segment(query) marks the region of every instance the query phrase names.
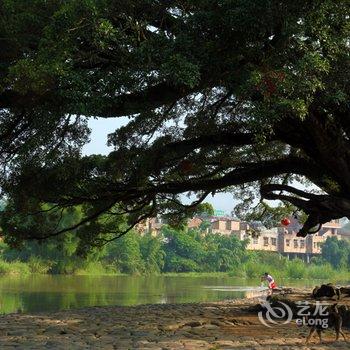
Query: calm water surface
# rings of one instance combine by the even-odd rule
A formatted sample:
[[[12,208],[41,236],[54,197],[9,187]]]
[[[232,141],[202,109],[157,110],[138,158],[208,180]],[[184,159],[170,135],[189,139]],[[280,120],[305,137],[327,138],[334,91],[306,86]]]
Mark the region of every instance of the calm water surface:
[[[179,303],[192,302],[215,301],[233,298],[245,297],[247,292],[238,290],[242,288],[246,289],[260,287],[259,279],[250,280],[227,277],[150,276],[145,277],[135,276],[85,276],[33,275],[31,276],[0,276],[0,313],[18,312],[19,308],[22,312],[31,312],[52,311],[90,306],[117,305],[134,305],[150,303]],[[295,281],[289,280],[287,281],[279,281],[279,285],[298,286],[313,286],[320,283],[309,280],[301,280]]]

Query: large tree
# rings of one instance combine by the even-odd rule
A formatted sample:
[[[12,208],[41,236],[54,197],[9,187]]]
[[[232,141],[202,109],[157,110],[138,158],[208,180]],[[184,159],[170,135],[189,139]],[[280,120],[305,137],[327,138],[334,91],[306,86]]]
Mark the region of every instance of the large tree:
[[[130,226],[155,213],[173,213],[177,217],[195,208],[209,193],[239,189],[242,198],[251,200],[255,190],[266,200],[283,200],[307,214],[307,219],[299,234],[304,236],[326,221],[350,215],[350,181],[349,26],[350,4],[348,0],[283,1],[267,0],[73,0],[69,1],[55,0],[5,0],[0,2],[0,114],[0,159],[3,165],[2,188],[8,206],[2,217],[8,228],[7,234],[15,241],[28,238],[40,239],[61,233],[54,224],[70,206],[80,205],[84,210],[84,218],[68,229],[81,228],[93,244],[102,231],[96,227],[108,215],[113,217],[127,213]],[[110,133],[108,141],[115,149],[107,156],[81,156],[80,149],[88,137],[87,118],[114,118],[129,115],[129,124]],[[185,192],[196,193],[198,198],[191,207],[181,204],[179,195]],[[29,229],[16,224],[34,213],[36,217]],[[111,240],[129,229],[113,231],[110,227],[104,231]],[[319,191],[306,191],[306,184],[313,184]],[[262,204],[256,209],[266,215],[266,205]],[[42,210],[44,204],[50,206],[50,210]]]

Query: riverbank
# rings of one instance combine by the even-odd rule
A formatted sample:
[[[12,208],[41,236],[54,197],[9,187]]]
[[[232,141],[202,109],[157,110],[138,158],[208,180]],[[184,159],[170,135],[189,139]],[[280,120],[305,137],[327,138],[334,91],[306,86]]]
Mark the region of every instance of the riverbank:
[[[349,344],[343,341],[333,342],[335,332],[331,331],[325,332],[324,339],[325,343],[320,345],[316,336],[307,348],[304,343],[309,330],[307,327],[297,327],[295,323],[280,325],[269,328],[261,324],[256,312],[251,308],[258,303],[258,299],[245,299],[221,302],[188,304],[168,304],[146,305],[131,307],[95,307],[51,313],[25,314],[8,314],[0,317],[0,349],[118,349],[122,350],[133,349],[173,350],[178,349],[190,350],[205,349],[209,350],[220,349],[274,349],[279,350],[296,349],[348,349]],[[307,295],[305,290],[296,292],[289,297],[294,300],[305,300]],[[344,329],[346,336],[350,339],[349,329]]]
[[[328,280],[330,275],[335,283],[348,283],[350,279],[350,273],[348,263],[350,259],[350,244],[336,239],[328,239],[322,247],[322,254],[313,257],[308,264],[297,258],[290,260],[277,252],[246,250],[247,242],[239,240],[235,235],[227,236],[218,234],[204,235],[200,232],[195,230],[184,230],[177,231],[168,227],[164,227],[164,232],[158,236],[145,235],[141,236],[136,232],[131,232],[114,242],[107,245],[102,249],[93,249],[89,255],[82,257],[77,253],[78,242],[74,240],[75,235],[69,234],[58,240],[46,241],[41,244],[37,242],[27,242],[18,250],[12,248],[0,241],[0,275],[28,275],[33,274],[101,276],[113,275],[111,276],[130,275],[147,276],[162,275],[166,276],[215,277],[225,276],[248,279],[259,278],[265,272],[269,272],[281,285],[287,279],[309,279]]]

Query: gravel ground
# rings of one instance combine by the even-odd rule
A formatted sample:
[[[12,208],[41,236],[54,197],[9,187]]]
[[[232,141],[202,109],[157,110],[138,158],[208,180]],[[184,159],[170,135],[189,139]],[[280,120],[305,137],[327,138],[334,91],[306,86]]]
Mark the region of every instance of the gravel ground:
[[[323,333],[324,343],[319,344],[317,334],[308,346],[304,346],[308,327],[298,327],[294,321],[288,324],[280,324],[269,327],[264,326],[259,320],[257,313],[250,309],[259,300],[249,299],[212,303],[148,305],[144,305],[133,307],[96,307],[62,311],[54,313],[28,314],[9,314],[0,316],[0,349],[122,349],[151,349],[155,350],[186,349],[190,350],[205,349],[316,349],[350,349],[350,344],[343,340],[334,342],[335,333],[329,330]],[[291,299],[301,299],[307,294],[299,291]],[[343,330],[350,341],[350,334],[349,329]]]

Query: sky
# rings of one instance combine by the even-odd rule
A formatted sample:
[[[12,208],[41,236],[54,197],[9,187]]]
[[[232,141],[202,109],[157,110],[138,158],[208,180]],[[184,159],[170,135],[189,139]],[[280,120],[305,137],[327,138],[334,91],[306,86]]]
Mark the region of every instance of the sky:
[[[89,119],[89,126],[91,130],[90,142],[84,146],[83,150],[83,154],[87,155],[94,154],[108,154],[113,148],[107,146],[107,135],[112,132],[119,128],[127,123],[128,119],[126,116],[121,118],[103,118]],[[206,198],[205,202],[211,203],[215,209],[222,210],[229,214],[230,214],[235,204],[235,202],[232,194],[228,193],[219,193],[214,196],[210,195]],[[190,201],[185,197],[182,199],[185,203]]]

